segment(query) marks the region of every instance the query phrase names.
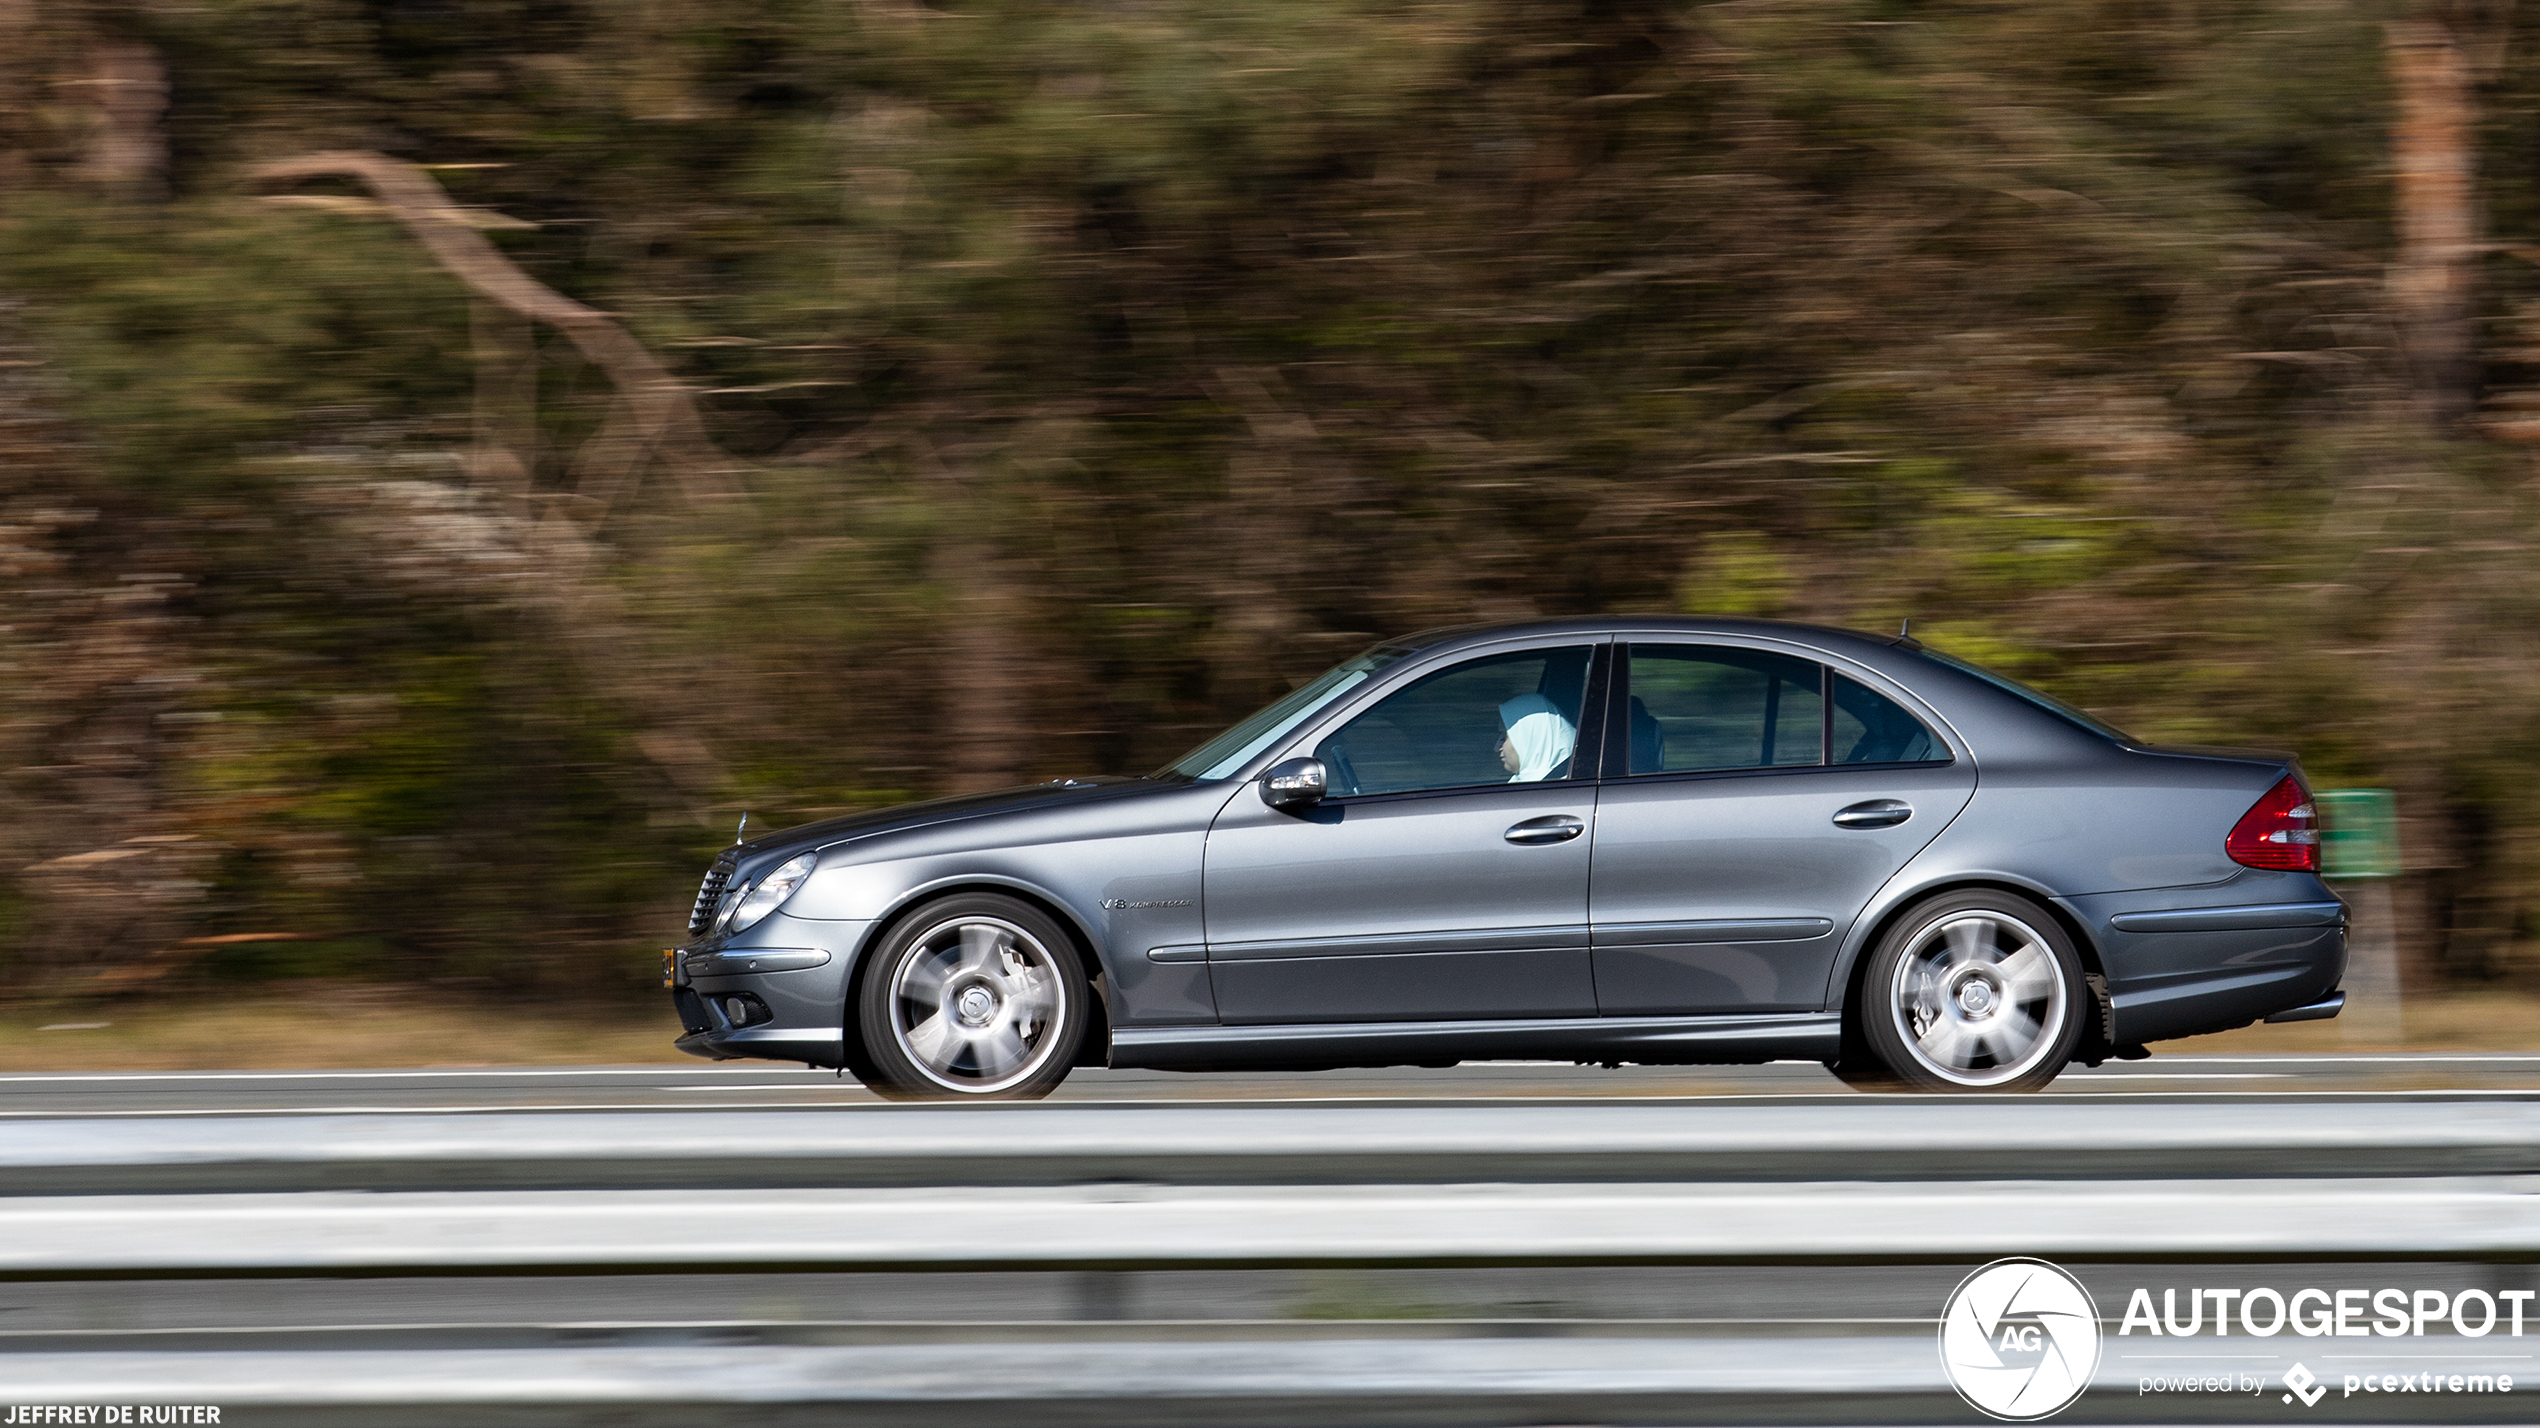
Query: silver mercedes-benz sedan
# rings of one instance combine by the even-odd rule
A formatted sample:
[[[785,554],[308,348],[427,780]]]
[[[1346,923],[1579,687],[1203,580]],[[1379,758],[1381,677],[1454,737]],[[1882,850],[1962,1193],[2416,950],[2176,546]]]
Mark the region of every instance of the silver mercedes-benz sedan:
[[[834,819],[736,843],[714,861],[666,973],[692,1054],[842,1066],[888,1097],[1037,1098],[1082,1064],[1186,1070],[1426,1066],[1502,1057],[1668,1065],[1818,1059],[1853,1085],[1933,1091],[2036,1090],[2071,1063],[2143,1055],[2142,1044],[2268,1020],[2333,1017],[2342,1004],[2346,909],[2318,876],[2318,824],[2297,763],[2286,753],[2147,745],[2043,694],[1900,637],[1746,620],[1611,618],[1434,631],[1370,648],[1148,777],[1075,779]]]

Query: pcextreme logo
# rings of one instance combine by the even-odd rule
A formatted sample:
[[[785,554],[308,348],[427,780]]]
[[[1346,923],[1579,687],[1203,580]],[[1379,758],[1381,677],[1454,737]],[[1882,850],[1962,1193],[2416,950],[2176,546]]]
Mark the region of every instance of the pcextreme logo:
[[[2297,1396],[2303,1407],[2314,1407],[2327,1391],[2305,1365],[2298,1362],[2283,1376],[2283,1385],[2290,1391],[2282,1396],[2286,1403],[2294,1402]]]
[[[2008,1421],[2030,1421],[2048,1418],[2074,1402],[2091,1383],[2101,1356],[2101,1329],[2095,1303],[2079,1280],[2056,1265],[2030,1258],[2009,1258],[1983,1266],[1960,1283],[1947,1302],[1939,1332],[1939,1352],[1950,1383],[1972,1407],[1992,1417]]]

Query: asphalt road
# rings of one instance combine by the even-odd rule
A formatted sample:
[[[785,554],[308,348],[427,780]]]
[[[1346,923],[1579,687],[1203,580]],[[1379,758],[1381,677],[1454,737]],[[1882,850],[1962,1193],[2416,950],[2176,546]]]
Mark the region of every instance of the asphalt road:
[[[773,1063],[701,1063],[659,1066],[0,1074],[0,1119],[59,1116],[397,1112],[436,1113],[529,1109],[711,1110],[880,1104],[850,1079]],[[1197,1074],[1080,1068],[1051,1099],[1067,1103],[1429,1101],[1644,1098],[1814,1100],[1857,1096],[1813,1062],[1727,1067],[1605,1069],[1556,1063],[1501,1062],[1434,1070],[1412,1068],[1302,1073]],[[2230,1099],[2310,1097],[2540,1098],[2540,1055],[2403,1053],[2336,1055],[2169,1055],[2066,1072],[2045,1096]]]

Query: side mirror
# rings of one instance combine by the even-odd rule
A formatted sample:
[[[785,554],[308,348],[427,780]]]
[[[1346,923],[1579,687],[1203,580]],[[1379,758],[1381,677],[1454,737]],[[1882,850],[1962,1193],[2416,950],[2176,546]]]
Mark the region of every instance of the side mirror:
[[[1262,778],[1260,789],[1262,800],[1272,808],[1284,811],[1299,809],[1316,804],[1324,798],[1328,789],[1328,775],[1325,766],[1316,758],[1300,757],[1286,760],[1272,767]]]

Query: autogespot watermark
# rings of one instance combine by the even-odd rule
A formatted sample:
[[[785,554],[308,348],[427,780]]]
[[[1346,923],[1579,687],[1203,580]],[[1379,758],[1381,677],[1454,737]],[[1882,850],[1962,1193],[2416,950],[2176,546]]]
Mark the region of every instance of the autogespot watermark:
[[[2006,1259],[1985,1266],[1963,1280],[1948,1300],[1940,1326],[1940,1353],[1950,1382],[1970,1405],[1991,1416],[2012,1422],[2049,1417],[2071,1404],[2090,1386],[2100,1360],[2101,1332],[2096,1305],[2077,1277],[2041,1259]]]
[[[2061,1413],[2090,1389],[2109,1353],[2118,1359],[2109,1388],[2130,1384],[2136,1396],[2180,1394],[2273,1398],[2299,1412],[2329,1397],[2511,1394],[2516,1389],[2512,1369],[2533,1356],[2477,1345],[2474,1340],[2522,1338],[2527,1314],[2540,1291],[2418,1288],[2160,1288],[2133,1286],[2112,1335],[2099,1317],[2092,1295],[2076,1275],[2046,1261],[2018,1257],[1988,1264],[1963,1280],[1945,1303],[1939,1349],[1948,1380],[1971,1407],[2000,1420],[2031,1421]],[[2321,1343],[2302,1350],[2324,1373],[2294,1359],[2289,1339],[2366,1340],[2355,1344]],[[2202,1349],[2167,1348],[2171,1341],[2201,1339]]]
[[[2236,1289],[2190,1288],[2183,1316],[2176,1287],[2164,1288],[2161,1313],[2155,1315],[2149,1287],[2134,1288],[2118,1333],[2192,1337],[2203,1329],[2206,1305],[2212,1305],[2214,1333],[2225,1333],[2236,1303],[2241,1330],[2254,1337],[2272,1337],[2288,1329],[2306,1337],[2423,1337],[2431,1326],[2449,1325],[2459,1337],[2484,1337],[2496,1330],[2505,1315],[2509,1337],[2523,1335],[2525,1307],[2540,1291],[2463,1290],[2456,1295],[2433,1289],[2299,1289],[2288,1295],[2274,1288]]]

